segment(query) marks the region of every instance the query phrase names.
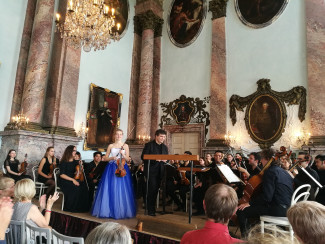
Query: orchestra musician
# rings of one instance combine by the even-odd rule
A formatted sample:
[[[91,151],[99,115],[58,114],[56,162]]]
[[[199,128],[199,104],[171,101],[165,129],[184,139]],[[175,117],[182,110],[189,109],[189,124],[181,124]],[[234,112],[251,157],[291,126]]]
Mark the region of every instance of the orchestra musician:
[[[290,207],[291,199],[293,192],[293,180],[289,174],[283,169],[279,167],[280,163],[279,160],[273,160],[270,167],[265,170],[263,177],[262,183],[263,185],[261,193],[256,195],[255,197],[251,198],[249,202],[240,204],[238,208],[237,215],[240,228],[242,235],[246,236],[249,229],[249,225],[248,218],[258,218],[262,215],[266,215],[277,216],[285,217],[288,208]],[[272,159],[274,152],[270,149],[266,149],[261,152],[261,161],[264,168]]]
[[[58,160],[54,155],[54,147],[48,147],[46,151],[44,156],[40,162],[38,170],[38,181],[44,183],[47,187],[45,194],[47,194],[46,195],[47,200],[49,196],[54,194],[55,188],[55,183],[53,175],[54,171],[54,170],[58,165]]]
[[[190,179],[191,175],[190,171],[186,171],[184,172],[180,172],[181,178],[181,180],[179,188],[179,192],[182,202],[182,210],[185,211],[186,197],[186,193],[190,191]],[[180,166],[183,167],[191,167],[193,163],[192,161],[183,161]],[[191,155],[193,154],[189,151],[185,151],[184,154],[187,155]]]
[[[145,165],[144,172],[147,180],[148,171],[149,169],[148,194],[147,198],[145,193],[144,195],[144,202],[147,200],[148,206],[146,206],[148,210],[148,215],[152,216],[156,216],[155,213],[156,212],[155,205],[156,200],[161,181],[164,174],[164,168],[163,164],[159,161],[150,160],[150,167],[148,170],[149,163],[147,160],[144,160],[144,167]],[[145,146],[142,152],[141,158],[143,161],[143,155],[152,154],[156,155],[159,154],[168,154],[168,148],[164,143],[167,134],[165,130],[160,129],[155,132],[155,139],[145,144]]]
[[[250,164],[246,166],[248,167],[246,168],[239,166],[238,169],[239,172],[244,173],[247,175],[248,179],[255,175],[259,174],[261,170],[258,165],[259,165],[260,157],[259,153],[253,152],[249,154],[248,163]]]
[[[195,202],[195,206],[197,211],[194,213],[193,214],[194,216],[203,215],[205,214],[203,206],[203,200],[206,192],[209,186],[208,183],[208,179],[207,172],[209,171],[203,172],[197,171],[195,174],[196,178],[196,182],[193,189],[193,201]],[[205,162],[203,157],[200,157],[199,159],[200,167],[204,168],[205,166]]]
[[[317,155],[315,158],[315,164],[317,168],[318,171],[317,172],[319,176],[320,182],[320,184],[324,186],[325,184],[325,155]],[[316,201],[324,205],[325,205],[325,187],[321,188],[323,189],[320,189],[318,194],[316,197]]]
[[[7,173],[9,177],[14,179],[15,181],[16,182],[22,179],[27,178],[31,179],[32,178],[28,175],[24,175],[24,174],[26,170],[24,168],[24,171],[21,171],[21,166],[24,162],[26,165],[26,162],[25,161],[21,163],[16,158],[16,152],[14,149],[10,149],[8,153],[5,162],[4,160],[4,165],[7,171]]]
[[[206,154],[206,158],[205,156],[206,162],[206,166],[210,166],[213,162],[212,157],[210,153]]]
[[[180,211],[183,209],[181,201],[180,201],[175,192],[177,189],[179,191],[181,178],[180,173],[178,170],[179,164],[177,161],[171,160],[166,165],[166,192],[168,196],[170,196],[172,201],[173,201],[177,204],[178,208],[177,207],[176,211]]]

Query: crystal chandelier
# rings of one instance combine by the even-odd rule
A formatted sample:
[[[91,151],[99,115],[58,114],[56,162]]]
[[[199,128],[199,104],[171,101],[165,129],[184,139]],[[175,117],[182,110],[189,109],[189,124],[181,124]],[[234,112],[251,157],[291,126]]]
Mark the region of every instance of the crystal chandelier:
[[[29,122],[29,118],[28,118],[24,115],[22,111],[18,113],[18,115],[12,117],[11,129],[15,129],[19,130],[21,129],[25,129],[25,128]]]
[[[118,32],[121,26],[119,23],[115,23],[115,8],[111,5],[106,4],[104,0],[68,0],[67,7],[67,12],[64,23],[60,22],[61,15],[56,13],[56,28],[61,34],[61,38],[65,38],[70,46],[77,48],[83,47],[84,52],[89,52],[93,47],[96,52],[96,50],[104,50],[108,44],[110,44],[111,40],[117,41],[119,40],[119,36]]]

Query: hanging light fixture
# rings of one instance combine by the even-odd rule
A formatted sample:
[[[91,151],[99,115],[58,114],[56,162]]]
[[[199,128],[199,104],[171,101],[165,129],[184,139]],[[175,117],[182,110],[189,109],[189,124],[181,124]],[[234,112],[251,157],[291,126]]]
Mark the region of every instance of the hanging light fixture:
[[[97,50],[104,50],[111,41],[119,41],[119,36],[118,32],[121,27],[121,24],[115,22],[115,17],[116,11],[113,6],[113,2],[111,0],[110,5],[106,4],[104,0],[68,0],[67,5],[67,12],[64,23],[60,22],[61,16],[57,12],[56,17],[56,29],[61,33],[61,38],[65,38],[70,46],[77,48],[83,47],[84,52],[89,52],[93,47],[95,51]]]

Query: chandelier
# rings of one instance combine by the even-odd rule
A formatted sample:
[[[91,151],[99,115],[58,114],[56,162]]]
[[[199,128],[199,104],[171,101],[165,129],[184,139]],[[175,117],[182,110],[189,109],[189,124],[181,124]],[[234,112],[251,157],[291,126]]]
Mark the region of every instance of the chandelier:
[[[116,41],[120,40],[118,32],[121,26],[120,24],[115,22],[115,9],[112,5],[112,1],[110,6],[103,0],[68,0],[67,7],[67,12],[64,23],[60,22],[61,15],[56,13],[56,29],[61,33],[61,38],[65,38],[69,46],[76,48],[83,47],[84,52],[89,52],[93,47],[95,51],[97,50],[104,50],[107,45],[111,43],[111,40]]]
[[[28,118],[24,115],[22,111],[18,113],[18,115],[12,117],[11,129],[16,129],[20,130],[21,129],[25,129],[25,128],[29,122],[29,118]]]

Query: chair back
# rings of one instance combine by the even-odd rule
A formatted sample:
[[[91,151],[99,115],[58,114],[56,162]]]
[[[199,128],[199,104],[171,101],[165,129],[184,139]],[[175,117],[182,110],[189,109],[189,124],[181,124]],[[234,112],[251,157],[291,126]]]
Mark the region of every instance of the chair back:
[[[298,187],[294,192],[291,201],[291,206],[295,204],[302,199],[304,201],[306,201],[308,198],[310,194],[311,185],[309,184],[305,184]],[[298,192],[299,194],[297,197]],[[301,193],[299,192],[302,191]]]
[[[10,230],[6,233],[6,240],[7,244],[25,244],[26,242],[25,222],[26,221],[18,221],[12,220],[11,219],[10,224],[8,229]]]
[[[37,166],[33,166],[32,169],[33,179],[35,184],[37,181],[37,172],[39,167]]]
[[[7,173],[7,171],[5,165],[2,165],[2,171],[5,176]]]
[[[55,168],[53,172],[55,184],[55,192],[57,192],[59,187],[58,186],[58,179],[57,181],[58,177],[58,174],[59,176],[60,172],[59,168]]]
[[[76,243],[80,244],[84,244],[84,238],[80,237],[72,237],[63,235],[59,233],[53,229],[52,232],[52,238],[53,244],[74,244]]]
[[[47,244],[51,244],[51,229],[47,228],[42,228],[34,226],[33,226],[26,221],[26,225],[25,223],[26,229],[26,238],[27,244],[42,243],[42,244],[46,243]]]

